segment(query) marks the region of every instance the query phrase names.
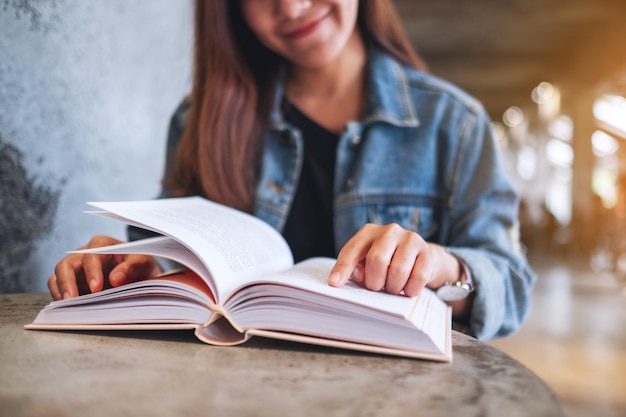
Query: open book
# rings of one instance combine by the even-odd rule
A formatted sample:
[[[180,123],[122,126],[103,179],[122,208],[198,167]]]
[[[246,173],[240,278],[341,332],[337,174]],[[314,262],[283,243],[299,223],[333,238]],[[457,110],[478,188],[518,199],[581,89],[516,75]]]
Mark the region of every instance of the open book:
[[[216,345],[235,345],[257,336],[349,349],[441,361],[451,361],[451,310],[427,288],[416,298],[370,291],[351,281],[339,288],[328,286],[327,279],[335,260],[328,258],[309,259],[294,265],[290,249],[281,234],[254,216],[196,197],[188,197],[135,202],[88,203],[100,210],[91,213],[157,232],[164,236],[77,252],[117,254],[147,254],[176,261],[185,268],[142,281],[51,303],[41,310],[32,324],[26,325],[27,329],[103,330],[122,329],[194,329],[199,340]]]

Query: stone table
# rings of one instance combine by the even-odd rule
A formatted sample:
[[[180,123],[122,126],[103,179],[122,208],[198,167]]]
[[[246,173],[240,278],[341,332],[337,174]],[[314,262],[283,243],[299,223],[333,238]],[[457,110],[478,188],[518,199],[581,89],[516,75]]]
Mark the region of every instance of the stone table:
[[[359,416],[407,417],[412,416],[533,416],[565,416],[564,411],[551,390],[533,373],[503,352],[460,333],[453,332],[453,363],[441,363],[353,352],[258,338],[236,347],[214,347],[199,342],[191,331],[168,331],[60,332],[23,330],[50,299],[48,294],[0,294],[0,416],[31,417],[82,416]]]

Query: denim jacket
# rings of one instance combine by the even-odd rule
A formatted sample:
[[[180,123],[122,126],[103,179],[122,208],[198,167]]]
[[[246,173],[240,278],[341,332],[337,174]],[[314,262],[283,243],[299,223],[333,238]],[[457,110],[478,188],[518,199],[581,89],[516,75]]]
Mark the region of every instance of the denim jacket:
[[[469,268],[476,290],[470,321],[466,332],[482,340],[509,334],[520,326],[529,310],[531,289],[536,279],[520,250],[518,228],[518,198],[509,181],[493,139],[488,116],[477,101],[453,86],[432,76],[404,66],[381,52],[370,50],[368,57],[369,90],[365,118],[347,123],[338,141],[334,187],[334,219],[335,247],[339,250],[366,223],[386,224],[393,223],[420,234],[425,240],[445,246]],[[256,196],[254,214],[281,232],[285,224],[296,189],[303,158],[303,143],[301,133],[284,119],[281,109],[282,90],[278,87],[269,127],[264,138],[264,149]],[[185,109],[181,108],[173,117],[168,144],[168,155],[173,153],[184,125]]]

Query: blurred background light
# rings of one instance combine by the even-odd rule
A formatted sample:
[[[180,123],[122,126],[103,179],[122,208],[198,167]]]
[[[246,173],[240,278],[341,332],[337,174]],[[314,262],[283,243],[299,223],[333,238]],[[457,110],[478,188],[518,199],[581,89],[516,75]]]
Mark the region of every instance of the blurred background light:
[[[504,112],[503,117],[503,121],[506,126],[511,127],[515,127],[520,125],[524,122],[525,118],[523,111],[519,107],[515,106],[511,106]]]
[[[499,149],[504,150],[507,148],[508,142],[508,138],[504,127],[501,123],[497,122],[491,122],[491,127],[495,141],[499,148]]]
[[[537,155],[536,151],[533,147],[529,146],[524,146],[519,149],[517,161],[517,172],[520,178],[527,180],[532,180],[535,176],[537,169]]]
[[[626,138],[626,98],[618,95],[604,95],[594,102],[593,113],[596,119],[601,123],[603,127],[615,133],[624,138]]]
[[[619,148],[619,144],[616,138],[602,131],[598,130],[593,133],[591,138],[592,142],[592,147],[593,151],[596,156],[601,157],[613,154],[617,152]]]
[[[532,90],[531,97],[534,102],[538,104],[543,104],[547,102],[554,97],[555,93],[555,88],[551,83],[547,82],[542,82]]]
[[[548,124],[548,131],[550,135],[558,139],[569,142],[571,141],[573,137],[574,127],[572,119],[566,115],[560,115]]]
[[[555,165],[567,167],[571,166],[573,164],[574,156],[574,152],[571,146],[566,143],[557,139],[550,139],[546,145],[546,157],[548,161]]]
[[[538,114],[541,119],[545,121],[549,121],[555,118],[559,115],[561,107],[561,94],[559,88],[548,82],[543,81],[532,90],[531,95],[532,100],[538,105]]]

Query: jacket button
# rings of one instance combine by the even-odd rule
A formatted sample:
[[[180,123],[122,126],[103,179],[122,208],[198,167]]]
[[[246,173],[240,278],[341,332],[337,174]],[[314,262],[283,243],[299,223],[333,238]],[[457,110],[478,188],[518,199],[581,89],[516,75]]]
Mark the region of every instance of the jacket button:
[[[353,178],[349,178],[345,181],[344,185],[344,189],[348,189],[352,188],[355,184],[355,180]]]
[[[352,146],[356,146],[360,144],[361,142],[361,135],[354,135],[350,140],[350,142]]]
[[[284,188],[282,185],[278,184],[271,180],[267,180],[266,185],[267,183],[267,186],[276,192],[276,193],[281,194],[284,192]]]

